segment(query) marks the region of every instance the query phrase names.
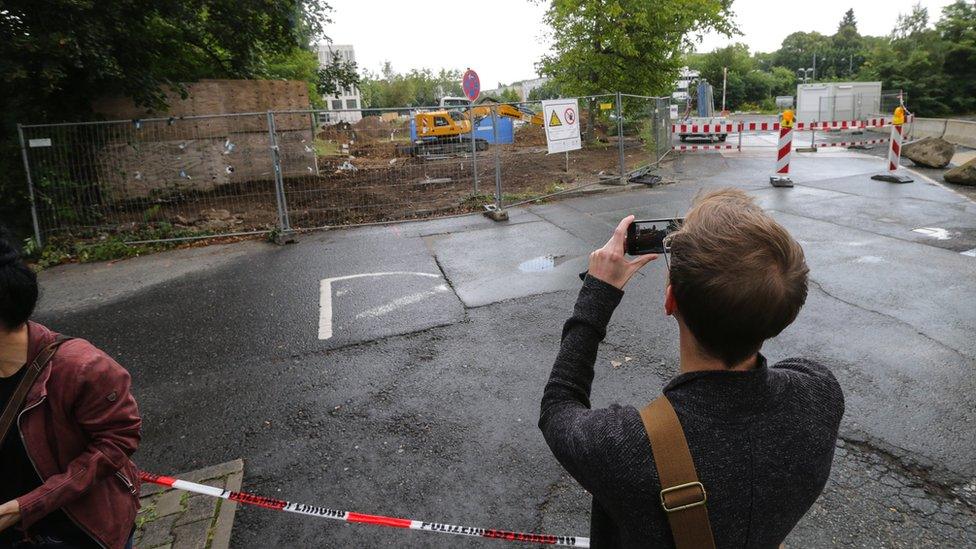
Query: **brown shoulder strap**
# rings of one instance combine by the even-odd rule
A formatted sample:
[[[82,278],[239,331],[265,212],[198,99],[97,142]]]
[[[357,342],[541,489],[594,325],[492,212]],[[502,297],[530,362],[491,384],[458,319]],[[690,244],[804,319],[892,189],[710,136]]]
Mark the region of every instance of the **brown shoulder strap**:
[[[640,413],[649,438],[662,489],[660,495],[662,506],[667,516],[677,549],[707,549],[715,547],[705,503],[707,498],[705,488],[699,480],[683,430],[674,410],[666,396],[662,395],[646,406]]]
[[[24,375],[7,403],[0,418],[0,444],[5,439],[17,416],[34,382],[55,354],[60,345],[71,338],[59,334],[55,340],[38,352],[33,361],[27,366]]]

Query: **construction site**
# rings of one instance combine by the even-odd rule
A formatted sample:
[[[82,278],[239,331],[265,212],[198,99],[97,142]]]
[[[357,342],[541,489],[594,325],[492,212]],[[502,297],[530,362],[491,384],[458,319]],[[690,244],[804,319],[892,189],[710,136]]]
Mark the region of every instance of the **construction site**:
[[[485,101],[464,105],[361,110],[362,117],[354,122],[333,119],[336,113],[294,108],[308,103],[307,89],[302,82],[207,81],[192,85],[187,99],[173,98],[168,116],[162,117],[122,100],[104,101],[96,107],[109,120],[82,124],[23,126],[26,141],[44,146],[28,147],[28,158],[38,194],[38,233],[88,239],[106,233],[137,233],[148,227],[164,227],[188,236],[223,235],[360,224],[450,215],[494,208],[598,183],[621,183],[632,170],[659,162],[667,144],[653,132],[666,132],[666,109],[657,109],[656,98],[625,97],[617,106],[614,96],[581,98],[580,127],[587,140],[583,149],[548,155],[539,101],[508,104]]]

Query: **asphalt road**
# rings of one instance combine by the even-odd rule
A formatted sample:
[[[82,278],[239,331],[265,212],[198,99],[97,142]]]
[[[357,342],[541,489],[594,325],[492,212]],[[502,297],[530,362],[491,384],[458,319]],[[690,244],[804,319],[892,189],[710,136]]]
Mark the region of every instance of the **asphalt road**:
[[[899,186],[869,180],[883,163],[876,158],[842,152],[795,155],[793,189],[773,189],[766,183],[772,163],[769,151],[679,156],[660,170],[668,183],[657,188],[595,195],[512,210],[510,222],[495,223],[479,216],[313,233],[288,246],[243,243],[202,252],[175,252],[112,265],[62,267],[41,276],[46,296],[37,318],[64,332],[90,339],[131,370],[145,423],[138,463],[146,470],[169,474],[242,457],[245,461],[244,490],[332,508],[475,526],[588,535],[589,499],[552,458],[536,426],[539,401],[589,251],[603,243],[618,220],[626,215],[669,216],[683,213],[698,190],[731,184],[747,189],[799,238],[811,263],[811,294],[796,323],[763,349],[771,361],[802,354],[831,366],[845,390],[847,407],[832,478],[825,493],[788,539],[788,547],[976,545],[976,338],[976,257],[963,253],[976,248],[976,203],[926,180]],[[653,398],[677,369],[677,329],[663,313],[664,266],[653,262],[631,282],[598,358],[593,403],[600,407],[616,401],[640,406]],[[324,521],[247,508],[238,512],[234,546],[498,546],[503,543]]]

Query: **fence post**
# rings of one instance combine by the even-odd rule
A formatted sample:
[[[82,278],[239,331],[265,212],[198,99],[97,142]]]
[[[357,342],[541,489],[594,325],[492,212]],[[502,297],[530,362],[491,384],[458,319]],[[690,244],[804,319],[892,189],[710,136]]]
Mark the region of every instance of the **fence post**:
[[[24,137],[22,124],[18,123],[17,127],[22,158],[28,187],[34,233],[35,239],[39,249],[43,244],[40,231],[33,184],[29,162]]]
[[[475,134],[475,118],[473,112],[473,101],[469,101],[469,112],[470,132],[471,144],[472,164],[473,186],[473,190],[476,195],[478,192],[478,182],[477,159],[477,152]]]
[[[291,231],[288,215],[287,206],[283,183],[283,177],[280,160],[280,150],[277,142],[275,120],[273,111],[268,111],[267,114],[269,134],[269,139],[275,187],[275,192],[279,221],[279,229],[284,233]]]
[[[618,139],[618,151],[619,157],[618,162],[619,174],[620,178],[619,183],[621,185],[626,185],[626,180],[624,154],[623,128],[622,109],[622,94],[618,91],[616,95],[617,135]]]
[[[502,209],[502,190],[501,171],[500,152],[498,140],[498,126],[497,105],[493,105],[491,109],[493,138],[493,144],[495,171],[495,203],[492,205],[487,205],[485,215],[496,221],[503,221],[508,220],[508,214]]]

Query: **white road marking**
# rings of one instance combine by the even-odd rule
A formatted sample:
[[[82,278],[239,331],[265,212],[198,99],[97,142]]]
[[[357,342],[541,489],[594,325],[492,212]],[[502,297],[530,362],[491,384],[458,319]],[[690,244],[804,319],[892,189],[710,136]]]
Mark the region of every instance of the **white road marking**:
[[[318,339],[323,340],[330,339],[333,335],[332,287],[333,283],[352,279],[388,276],[417,276],[435,278],[441,278],[441,274],[403,271],[386,272],[365,273],[328,278],[320,280],[320,305]],[[394,300],[393,304],[400,300]],[[440,285],[443,286],[446,290],[446,285]]]
[[[447,284],[440,284],[432,290],[413,294],[402,297],[380,306],[366,310],[356,315],[356,318],[375,317],[382,316],[402,307],[419,302],[428,297],[434,296],[439,293],[448,291]]]

